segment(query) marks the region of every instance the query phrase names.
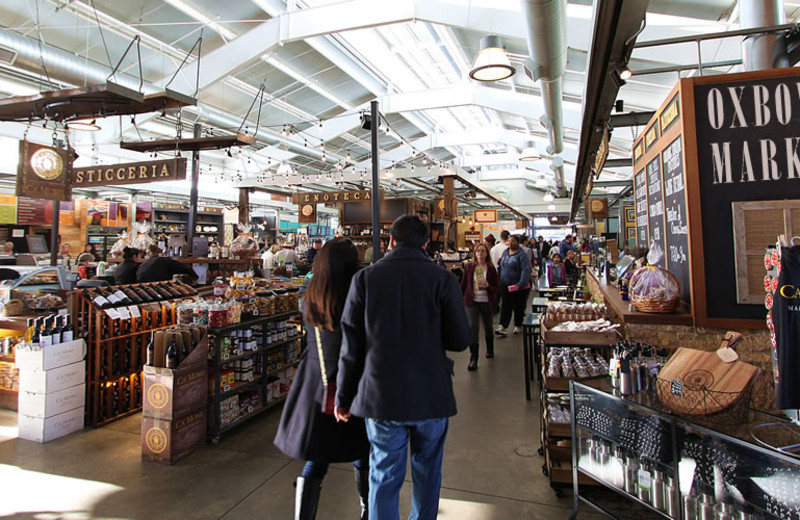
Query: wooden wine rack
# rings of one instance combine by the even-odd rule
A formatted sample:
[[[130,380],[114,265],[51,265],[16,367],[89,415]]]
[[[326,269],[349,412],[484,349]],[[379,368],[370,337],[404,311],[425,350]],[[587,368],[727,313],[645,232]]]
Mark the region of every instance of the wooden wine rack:
[[[154,302],[137,304],[141,317],[126,319],[111,318],[105,310],[94,306],[83,290],[76,291],[73,299],[76,336],[85,339],[87,347],[86,423],[94,427],[100,427],[138,412],[142,406],[142,368],[146,361],[146,351],[152,332],[176,325],[176,305],[183,297],[177,297]],[[112,292],[119,288],[143,287],[156,284],[137,284],[110,287],[102,289]],[[173,282],[159,282],[163,285],[177,285]],[[187,285],[181,285],[185,289],[197,293]],[[90,294],[94,294],[94,289],[87,289]]]

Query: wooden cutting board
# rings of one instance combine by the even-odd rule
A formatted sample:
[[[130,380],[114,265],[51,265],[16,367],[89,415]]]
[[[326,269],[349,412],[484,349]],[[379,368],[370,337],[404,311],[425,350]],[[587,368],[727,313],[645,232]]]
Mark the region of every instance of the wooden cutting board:
[[[721,411],[735,404],[755,378],[759,371],[758,367],[739,361],[725,364],[715,352],[708,352],[685,348],[679,348],[659,373],[658,395],[662,403],[676,413],[692,415],[710,415]]]

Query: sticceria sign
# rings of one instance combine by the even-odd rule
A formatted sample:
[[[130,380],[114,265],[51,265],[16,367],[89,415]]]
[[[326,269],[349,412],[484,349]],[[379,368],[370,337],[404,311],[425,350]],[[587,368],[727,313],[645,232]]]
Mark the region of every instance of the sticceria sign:
[[[184,180],[186,176],[186,170],[187,162],[186,158],[180,157],[171,159],[107,165],[95,165],[72,169],[72,187],[88,187],[131,184],[142,184],[161,181]]]

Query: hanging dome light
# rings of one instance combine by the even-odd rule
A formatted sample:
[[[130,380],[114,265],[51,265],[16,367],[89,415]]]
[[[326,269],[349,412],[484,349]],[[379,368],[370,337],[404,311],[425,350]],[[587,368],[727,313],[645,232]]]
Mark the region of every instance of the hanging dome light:
[[[521,161],[525,161],[529,162],[536,161],[542,158],[540,153],[533,143],[531,143],[524,148],[520,154],[519,159]]]
[[[515,68],[511,66],[510,61],[500,38],[496,35],[487,35],[481,39],[480,48],[474,59],[472,69],[469,73],[470,78],[480,81],[497,81],[505,79],[511,76],[516,72]]]
[[[547,187],[548,185],[546,180],[544,176],[543,175],[536,179],[535,184],[536,187]]]
[[[551,192],[547,192],[543,197],[543,201],[546,202],[552,202],[554,201],[554,197],[552,193]]]
[[[555,204],[552,203],[548,205],[547,208],[550,211],[555,211],[556,209],[556,208]]]

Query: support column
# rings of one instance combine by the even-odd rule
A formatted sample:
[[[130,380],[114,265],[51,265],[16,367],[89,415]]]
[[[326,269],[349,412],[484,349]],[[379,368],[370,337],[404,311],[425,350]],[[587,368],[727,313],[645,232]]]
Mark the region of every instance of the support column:
[[[379,161],[378,133],[380,120],[379,122],[378,101],[371,101],[371,145],[372,167],[371,187],[372,207],[372,225],[373,233],[372,237],[373,259],[373,263],[381,258],[380,241],[380,206]]]
[[[249,188],[243,187],[245,188],[239,188],[239,223],[245,225],[249,225],[250,221],[250,213],[249,192]]]
[[[197,220],[198,200],[198,191],[200,164],[200,152],[195,150],[192,154],[191,177],[191,181],[189,209],[186,239],[187,239],[187,244],[182,255],[185,257],[191,253]],[[196,123],[193,128],[193,138],[201,138],[201,125]]]
[[[457,230],[458,214],[457,203],[455,197],[454,176],[445,176],[443,179],[444,191],[443,189],[444,205],[444,243],[443,252],[449,252],[449,244],[453,243],[453,250],[457,250]]]
[[[755,34],[746,36],[742,43],[742,52],[745,70],[749,71],[756,70],[764,70],[789,66],[786,50],[781,43],[782,35],[775,33]],[[740,0],[739,5],[740,13],[740,28],[745,29],[766,26],[782,25],[786,23],[783,0]]]
[[[58,265],[60,243],[59,245],[59,237],[60,201],[55,200],[52,201],[53,205],[52,217],[53,221],[52,225],[50,242],[51,254],[50,263],[52,267]]]

